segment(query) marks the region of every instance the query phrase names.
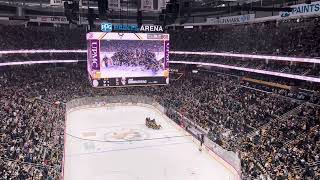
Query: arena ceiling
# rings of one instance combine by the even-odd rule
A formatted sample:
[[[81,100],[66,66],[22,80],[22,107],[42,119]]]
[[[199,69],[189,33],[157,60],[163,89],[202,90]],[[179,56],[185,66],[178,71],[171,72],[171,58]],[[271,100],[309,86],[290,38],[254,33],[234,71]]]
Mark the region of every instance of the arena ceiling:
[[[294,0],[296,1],[288,0],[177,0],[177,2],[191,2],[192,4],[191,9],[201,9],[207,11],[208,8],[225,8],[228,6],[242,6],[248,4],[255,6],[269,6],[273,4],[281,6],[281,7],[288,4],[293,2],[299,4],[300,0]],[[0,4],[4,5],[15,6],[24,6],[25,8],[37,10],[43,10],[56,12],[63,11],[63,6],[50,6],[50,0],[0,0]],[[123,11],[127,11],[127,7],[129,11],[136,11],[137,7],[137,0],[121,0],[122,8]],[[80,9],[87,9],[89,4],[91,8],[98,9],[97,0],[82,0],[81,3]],[[153,0],[156,1],[158,0]]]
[[[64,16],[64,6],[54,6],[50,5],[50,0],[0,0],[0,16],[15,15],[18,7],[22,7],[23,9],[24,15],[28,16],[35,15],[60,16]],[[122,7],[120,11],[109,11],[107,15],[111,18],[119,18],[119,16],[123,16],[121,17],[131,19],[136,18],[137,10],[136,0],[121,0]],[[98,7],[97,0],[90,0],[89,5],[87,0],[83,0],[82,4],[79,12],[81,16],[86,17],[88,13],[88,7],[93,8],[96,14],[98,14]],[[159,11],[150,12],[144,13],[144,19],[148,20],[149,19],[153,19],[159,15]]]
[[[281,11],[281,7],[287,5],[287,2],[293,2],[290,0],[220,0],[176,0],[179,1],[188,1],[192,3],[191,8],[180,8],[180,17],[192,16],[195,17],[205,17],[215,15],[221,16],[221,15],[234,13],[261,11]],[[17,7],[22,7],[25,16],[39,15],[56,16],[64,16],[64,10],[63,6],[50,6],[50,0],[0,0],[0,16],[15,16],[17,13]],[[122,7],[120,11],[109,11],[107,16],[111,19],[136,19],[137,15],[137,0],[121,0],[121,7]],[[97,0],[82,0],[82,6],[80,6],[80,16],[86,17],[88,13],[88,6],[94,9],[96,14],[98,14],[98,9]],[[143,21],[153,21],[157,20],[160,13],[160,11],[143,11]],[[276,6],[272,5],[273,2]],[[299,1],[293,1],[297,3]]]

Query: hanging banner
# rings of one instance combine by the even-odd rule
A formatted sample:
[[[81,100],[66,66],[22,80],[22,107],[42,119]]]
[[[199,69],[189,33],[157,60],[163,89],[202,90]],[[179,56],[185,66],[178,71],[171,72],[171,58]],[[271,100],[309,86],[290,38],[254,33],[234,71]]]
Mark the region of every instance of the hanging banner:
[[[149,10],[149,11],[153,10],[153,0],[141,0],[141,10]]]
[[[247,15],[231,16],[227,17],[213,18],[207,18],[207,23],[210,24],[232,24],[247,23],[254,20],[255,16],[255,14],[245,14]]]
[[[158,10],[166,9],[166,3],[169,1],[167,0],[158,0]]]
[[[65,16],[38,16],[34,17],[30,17],[30,22],[48,23],[64,24],[69,24],[69,22]]]
[[[313,2],[310,4],[301,4],[290,6],[290,7],[294,9],[290,12],[285,11],[279,12],[279,16],[282,18],[294,17],[308,15],[320,14],[320,1],[315,1],[317,2]]]
[[[108,8],[111,9],[116,10],[120,9],[120,4],[121,6],[120,1],[121,0],[108,0]]]
[[[53,6],[62,6],[63,5],[63,1],[61,0],[50,0],[50,5]]]

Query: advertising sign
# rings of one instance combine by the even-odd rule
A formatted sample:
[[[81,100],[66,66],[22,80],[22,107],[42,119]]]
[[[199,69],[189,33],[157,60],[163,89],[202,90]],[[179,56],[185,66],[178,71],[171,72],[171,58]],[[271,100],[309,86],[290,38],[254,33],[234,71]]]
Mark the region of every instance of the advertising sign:
[[[254,20],[255,16],[254,14],[245,14],[247,15],[231,16],[227,17],[213,18],[207,18],[207,23],[210,24],[232,24],[247,23]]]
[[[282,18],[294,17],[306,15],[320,14],[320,1],[315,1],[317,2],[313,2],[310,4],[301,4],[290,6],[294,9],[290,12],[279,12],[279,16]]]
[[[140,27],[137,26],[139,25],[131,24],[119,24],[105,23],[101,23],[101,31],[104,32],[121,31],[140,32],[138,31],[145,32],[163,32],[163,30],[162,26],[158,25],[143,25]]]

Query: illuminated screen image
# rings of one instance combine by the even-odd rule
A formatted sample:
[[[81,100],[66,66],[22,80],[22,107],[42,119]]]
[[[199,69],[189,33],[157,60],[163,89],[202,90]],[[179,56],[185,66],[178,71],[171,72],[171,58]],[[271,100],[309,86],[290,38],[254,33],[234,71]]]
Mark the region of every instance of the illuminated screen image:
[[[121,77],[127,77],[160,76],[164,76],[165,70],[164,60],[165,56],[164,42],[160,41],[155,41],[125,40],[111,40],[107,41],[101,41],[100,46],[101,57],[100,68],[101,76],[110,78]]]
[[[164,85],[169,83],[169,34],[137,33],[116,33],[94,32],[87,33],[88,59],[88,69],[89,77],[93,87],[121,86],[153,85]]]

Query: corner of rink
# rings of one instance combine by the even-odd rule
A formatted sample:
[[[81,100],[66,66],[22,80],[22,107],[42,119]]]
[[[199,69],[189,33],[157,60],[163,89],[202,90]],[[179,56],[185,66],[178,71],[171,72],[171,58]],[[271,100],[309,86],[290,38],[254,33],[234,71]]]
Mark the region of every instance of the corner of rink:
[[[96,106],[81,106],[73,108],[67,111],[66,116],[65,143],[63,169],[63,179],[66,180],[103,180],[107,179],[118,180],[131,180],[135,179],[144,180],[181,180],[191,180],[195,179],[204,180],[214,179],[225,180],[236,180],[240,179],[238,172],[229,164],[216,154],[211,151],[207,148],[203,148],[203,151],[199,151],[200,144],[196,139],[170,119],[158,108],[148,104],[115,103]],[[149,129],[145,124],[146,117],[153,119],[162,126],[159,130]]]

